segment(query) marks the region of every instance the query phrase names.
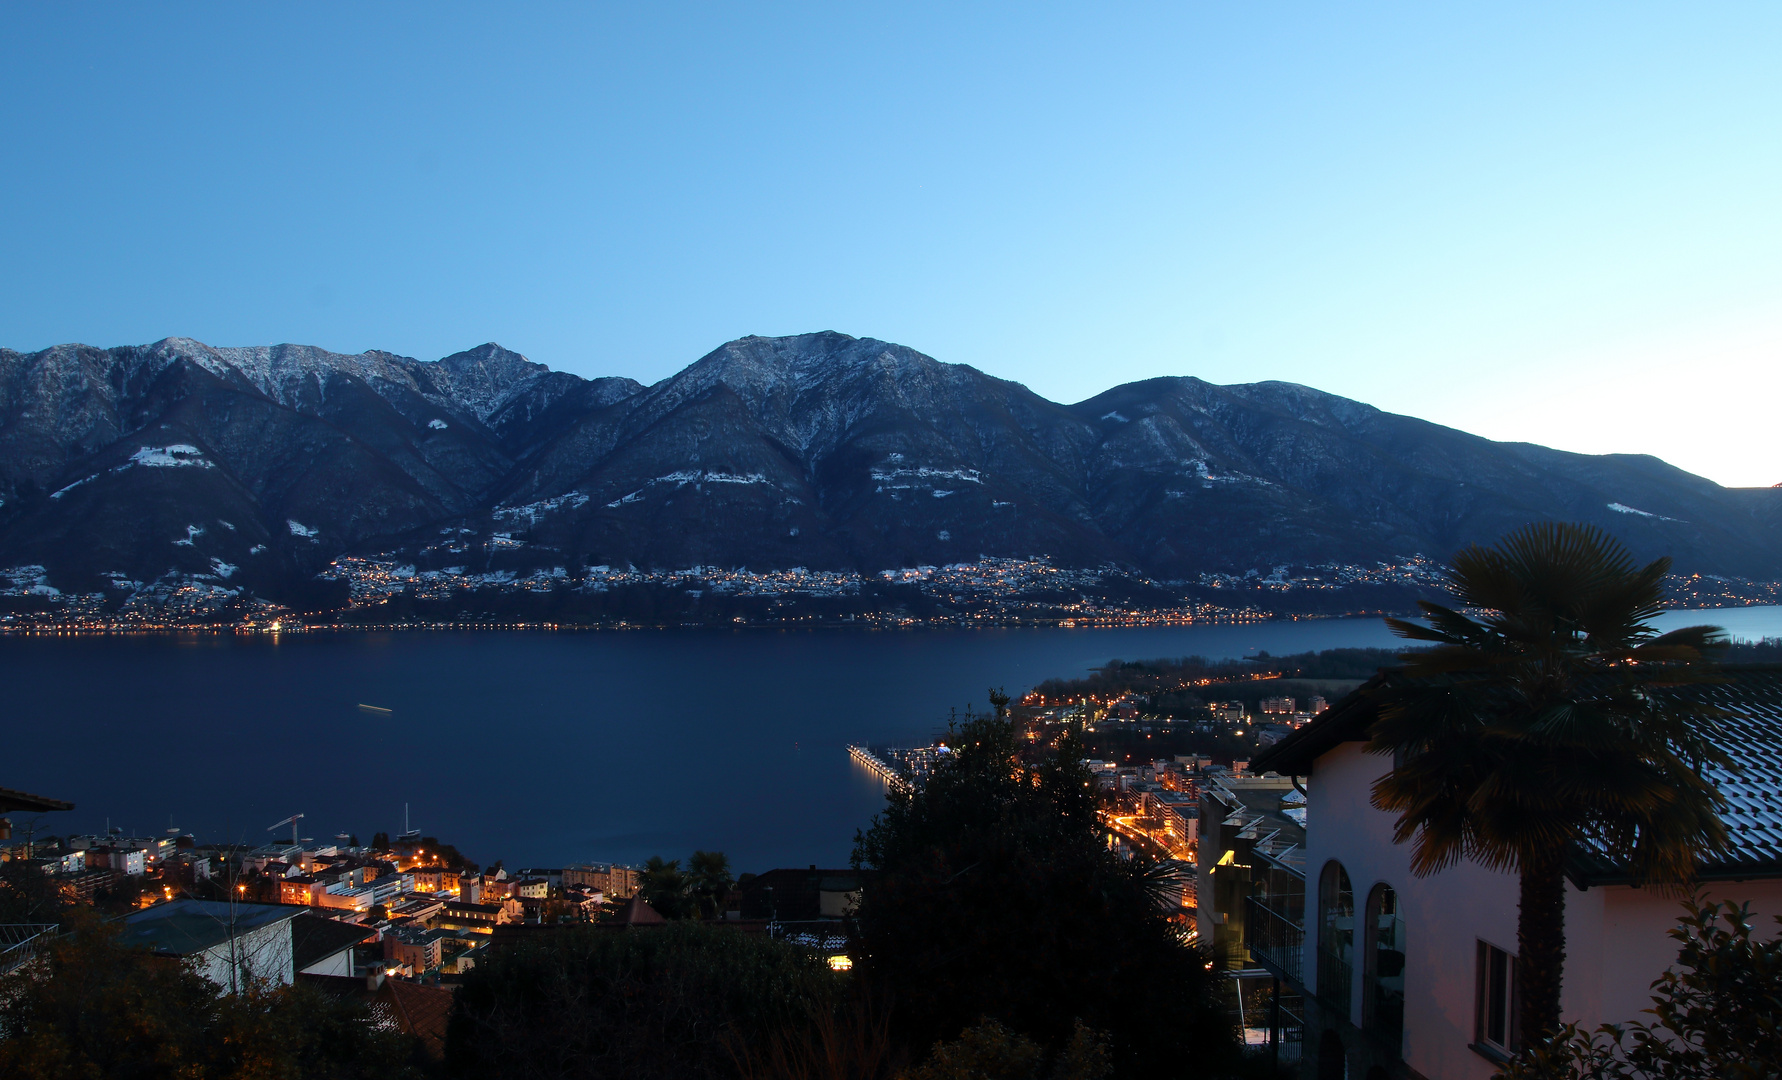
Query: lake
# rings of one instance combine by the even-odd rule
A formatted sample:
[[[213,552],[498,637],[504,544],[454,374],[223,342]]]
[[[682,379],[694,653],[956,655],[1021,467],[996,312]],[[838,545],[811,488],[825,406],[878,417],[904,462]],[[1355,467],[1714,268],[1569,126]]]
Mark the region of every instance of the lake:
[[[1191,655],[1225,657],[1397,643],[1376,618],[1197,627],[859,631],[410,632],[232,636],[0,638],[0,670],[8,690],[0,753],[0,785],[75,801],[76,811],[43,816],[38,829],[57,834],[102,830],[108,821],[143,836],[175,824],[207,841],[265,841],[270,823],[301,811],[305,836],[401,831],[405,801],[415,827],[457,846],[472,861],[520,866],[685,856],[695,848],[724,850],[738,871],[845,862],[854,836],[883,803],[882,787],[848,761],[846,744],[921,741],[944,727],[949,707],[985,707],[991,685],[1018,693],[1048,677],[1075,675],[1109,660]],[[1782,636],[1782,607],[1665,613],[1665,627],[1712,621],[1742,638]]]

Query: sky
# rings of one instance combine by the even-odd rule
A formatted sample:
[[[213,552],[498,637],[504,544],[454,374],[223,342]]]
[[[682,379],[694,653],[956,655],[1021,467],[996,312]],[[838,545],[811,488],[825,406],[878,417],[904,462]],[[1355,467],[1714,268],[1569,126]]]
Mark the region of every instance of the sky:
[[[1729,486],[1782,483],[1782,63],[1782,5],[1750,4],[904,4],[606,4],[0,5],[0,346],[125,345],[184,335],[219,346],[298,342],[346,352],[377,348],[430,360],[492,339],[562,371],[659,380],[736,336],[830,330],[898,342],[1074,402],[1126,380],[1188,374],[1219,383],[1286,379],[1487,436],[1593,453],[1649,453]]]

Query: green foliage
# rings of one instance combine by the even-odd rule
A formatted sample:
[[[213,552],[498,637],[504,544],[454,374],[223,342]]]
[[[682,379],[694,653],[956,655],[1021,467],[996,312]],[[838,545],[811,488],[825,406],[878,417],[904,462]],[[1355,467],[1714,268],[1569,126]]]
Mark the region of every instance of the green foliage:
[[[986,1017],[1053,1053],[1059,1050],[1078,1020],[1108,1035],[1110,1055],[1123,1072],[1155,1070],[1174,1076],[1188,1054],[1213,1074],[1234,1059],[1234,1041],[1211,999],[1213,981],[1200,954],[1186,945],[1150,895],[1148,864],[1121,861],[1106,848],[1096,817],[1096,791],[1074,735],[1064,736],[1055,755],[1026,767],[1018,761],[1024,744],[1003,714],[1007,698],[994,694],[995,715],[969,716],[947,741],[953,749],[917,794],[894,794],[868,831],[856,839],[855,862],[881,871],[863,894],[852,950],[858,976],[892,1008],[893,1033],[903,1045],[920,1052]]]
[[[1681,943],[1677,962],[1653,984],[1653,1023],[1604,1024],[1592,1034],[1567,1024],[1553,1041],[1529,1049],[1497,1075],[1504,1080],[1773,1080],[1782,1070],[1782,937],[1765,941],[1753,940],[1749,905],[1701,903],[1686,904],[1687,914],[1670,934]]]
[[[362,1010],[303,987],[254,988],[229,996],[190,966],[118,944],[118,927],[88,918],[52,946],[41,963],[28,965],[0,979],[0,1078],[29,1077],[35,1080],[86,1080],[97,1077],[128,1077],[143,1080],[345,1080],[362,1076],[396,1080],[411,1075],[412,1040],[376,1029]]]
[[[1060,1052],[1050,1055],[1037,1042],[1008,1030],[994,1020],[985,1019],[962,1032],[958,1039],[937,1044],[924,1064],[900,1075],[899,1080],[1102,1080],[1112,1074],[1105,1040],[1078,1021],[1071,1037]]]
[[[1724,644],[1719,629],[1702,625],[1659,634],[1649,623],[1662,609],[1666,559],[1639,568],[1620,544],[1593,527],[1547,523],[1512,532],[1493,548],[1470,547],[1455,556],[1449,582],[1459,608],[1483,611],[1480,619],[1434,603],[1421,603],[1429,627],[1388,618],[1394,633],[1435,646],[1406,656],[1405,675],[1379,689],[1379,713],[1368,749],[1395,757],[1394,769],[1374,784],[1373,805],[1398,815],[1394,841],[1412,844],[1412,868],[1419,874],[1435,873],[1463,859],[1521,874],[1519,937],[1522,1025],[1528,1035],[1557,1030],[1564,951],[1562,867],[1569,847],[1586,842],[1629,866],[1646,883],[1687,883],[1700,856],[1722,849],[1728,835],[1717,814],[1724,802],[1700,769],[1704,763],[1726,764],[1715,711],[1661,690],[1699,678],[1706,654]]]
[[[644,930],[587,927],[561,931],[497,954],[470,972],[458,994],[448,1040],[447,1062],[461,1075],[581,1077],[676,1078],[735,1076],[747,1050],[799,1032],[842,1007],[846,983],[813,952],[729,928],[685,922]]]

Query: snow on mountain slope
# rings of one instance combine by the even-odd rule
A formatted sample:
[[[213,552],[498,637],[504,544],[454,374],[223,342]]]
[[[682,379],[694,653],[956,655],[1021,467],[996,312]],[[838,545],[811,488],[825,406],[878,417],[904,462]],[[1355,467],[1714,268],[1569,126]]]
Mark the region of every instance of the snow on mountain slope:
[[[1590,521],[1623,536],[1639,555],[1673,554],[1683,570],[1782,579],[1782,492],[1730,492],[1647,457],[1574,455],[1523,444],[1500,444],[1297,385],[1273,382],[1222,387],[1186,376],[1126,384],[1071,406],[1048,401],[1022,386],[885,341],[826,333],[735,339],[648,388],[626,378],[585,379],[548,368],[492,343],[429,362],[377,350],[349,355],[297,344],[219,349],[184,337],[110,350],[67,344],[27,354],[0,349],[0,565],[43,565],[54,583],[116,572],[144,582],[231,566],[230,588],[298,590],[326,560],[368,545],[420,545],[427,536],[491,536],[554,565],[583,558],[615,563],[876,569],[1044,553],[1066,566],[1122,565],[1166,579],[1292,563],[1386,561],[1420,551],[1439,555],[1537,518]]]

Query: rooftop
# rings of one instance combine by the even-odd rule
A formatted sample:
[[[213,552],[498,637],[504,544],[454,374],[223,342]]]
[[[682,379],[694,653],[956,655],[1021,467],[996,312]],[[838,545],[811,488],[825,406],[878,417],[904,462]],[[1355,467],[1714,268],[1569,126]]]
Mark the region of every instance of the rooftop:
[[[304,909],[288,905],[268,905],[180,899],[143,910],[126,917],[121,940],[125,945],[145,946],[158,953],[179,956],[192,955],[224,943],[234,937],[296,918]]]
[[[1723,748],[1734,761],[1735,771],[1709,766],[1705,772],[1729,804],[1721,818],[1729,830],[1732,848],[1727,855],[1701,867],[1703,879],[1733,879],[1782,876],[1782,665],[1741,665],[1722,668],[1717,682],[1662,689],[1660,693],[1686,695],[1725,711]],[[1304,776],[1313,774],[1315,760],[1344,742],[1365,741],[1376,710],[1373,691],[1398,674],[1392,669],[1379,674],[1304,727],[1258,755],[1252,766]],[[1626,881],[1627,874],[1605,857],[1582,851],[1574,861],[1571,875],[1582,884],[1609,884]]]
[[[297,916],[292,923],[294,968],[300,971],[326,958],[374,937],[375,932],[362,925],[344,923],[330,918],[306,913]]]

